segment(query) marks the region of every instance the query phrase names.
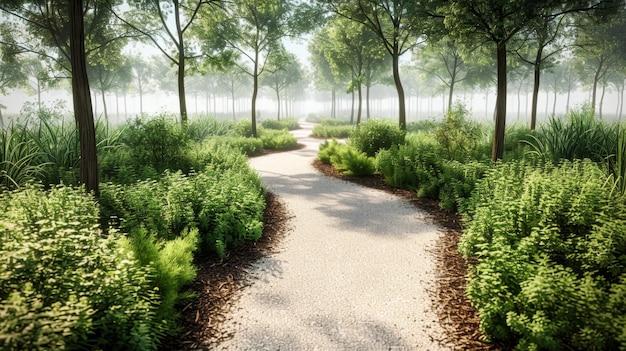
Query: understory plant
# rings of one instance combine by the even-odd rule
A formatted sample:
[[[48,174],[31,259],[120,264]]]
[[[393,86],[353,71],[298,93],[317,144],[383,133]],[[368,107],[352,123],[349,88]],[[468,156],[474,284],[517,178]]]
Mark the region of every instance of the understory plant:
[[[400,145],[404,143],[405,137],[405,133],[397,126],[389,121],[384,120],[370,119],[356,126],[350,134],[349,143],[358,150],[363,152],[373,158],[379,150],[388,149],[395,145]]]
[[[167,332],[167,325],[159,316],[160,295],[152,281],[156,271],[152,266],[139,264],[133,251],[119,244],[119,234],[114,231],[103,233],[99,227],[98,205],[81,189],[58,186],[46,191],[37,186],[27,185],[20,190],[0,194],[0,210],[3,214],[0,222],[0,349],[7,350],[123,349],[134,350],[155,350],[159,341]]]
[[[507,343],[524,350],[559,350],[564,349],[597,350],[626,349],[626,230],[626,205],[617,199],[606,182],[606,174],[598,165],[587,161],[564,161],[556,166],[551,163],[509,162],[488,170],[486,176],[479,181],[466,209],[466,227],[459,245],[460,252],[476,264],[471,266],[467,294],[479,313],[481,329],[493,340]]]

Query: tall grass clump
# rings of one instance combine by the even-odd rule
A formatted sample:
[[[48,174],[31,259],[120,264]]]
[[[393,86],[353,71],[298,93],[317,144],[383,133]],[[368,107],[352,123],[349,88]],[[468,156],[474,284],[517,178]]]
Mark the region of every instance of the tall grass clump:
[[[374,157],[379,150],[388,149],[395,145],[400,145],[404,143],[405,137],[405,133],[397,126],[389,121],[383,120],[370,119],[355,127],[350,135],[349,141],[356,149],[365,153],[370,157]]]
[[[626,295],[626,207],[607,186],[605,171],[592,161],[564,161],[556,166],[549,162],[542,165],[533,165],[524,161],[504,163],[488,171],[485,177],[479,181],[466,209],[466,228],[459,245],[460,252],[475,263],[470,269],[470,278],[467,289],[468,297],[479,313],[481,329],[493,340],[506,343],[518,349],[549,350],[571,349],[586,350],[616,350],[626,348],[626,307],[624,303]]]
[[[0,348],[7,350],[45,349],[50,350],[81,349],[107,349],[156,350],[159,341],[167,332],[167,326],[158,314],[160,298],[153,281],[155,271],[152,267],[139,264],[133,251],[120,246],[117,232],[102,233],[99,227],[98,205],[81,189],[58,186],[46,191],[37,186],[28,185],[19,190],[0,194],[0,211],[4,214],[0,220],[0,309],[2,313],[0,320]]]
[[[198,143],[202,142],[210,137],[227,135],[230,131],[232,127],[232,122],[227,120],[223,121],[218,120],[214,117],[209,115],[199,115],[190,120],[185,131],[186,135],[186,139]]]
[[[557,163],[561,160],[589,159],[596,162],[603,162],[610,156],[615,154],[616,139],[618,126],[609,124],[595,118],[593,110],[587,105],[578,110],[573,110],[565,119],[552,117],[547,124],[543,124],[528,142],[532,153],[543,159]]]
[[[323,122],[321,124],[314,126],[312,131],[312,135],[316,137],[327,138],[349,138],[350,134],[354,128],[352,125],[332,124],[326,124]]]
[[[11,124],[9,127],[0,131],[0,192],[2,188],[9,189],[13,189],[28,182],[38,179],[43,176],[44,171],[43,166],[37,162],[39,155],[39,150],[34,140],[29,138],[25,128]]]

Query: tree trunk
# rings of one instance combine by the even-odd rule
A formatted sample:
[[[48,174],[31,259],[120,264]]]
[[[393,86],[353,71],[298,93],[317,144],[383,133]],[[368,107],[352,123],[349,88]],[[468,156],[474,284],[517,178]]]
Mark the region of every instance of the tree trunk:
[[[557,88],[555,85],[554,96],[553,94],[554,99],[553,101],[552,116],[555,116],[556,114],[556,105],[558,96],[557,92]]]
[[[333,87],[332,91],[331,102],[331,118],[336,118],[336,88]]]
[[[593,85],[591,93],[591,106],[593,114],[595,115],[596,99],[596,94],[598,81],[600,80],[602,68],[603,68],[604,61],[601,57],[599,66],[595,73],[594,78]]]
[[[603,103],[605,95],[606,87],[606,83],[603,83],[602,86],[602,90],[600,99],[599,104],[599,119],[603,119]]]
[[[399,62],[399,54],[397,44],[394,44],[394,51],[392,55],[393,69],[393,77],[398,96],[398,100],[399,126],[401,130],[406,130],[406,121],[405,98],[404,90],[400,79]]]
[[[355,96],[354,89],[352,89],[351,98],[351,108],[350,123],[353,124],[354,124],[354,120],[355,104]]]
[[[534,64],[534,79],[532,100],[531,115],[530,128],[531,132],[535,130],[536,126],[537,117],[538,99],[538,95],[540,87],[540,76],[541,74],[540,65],[542,54],[543,47],[540,46],[539,50],[538,50]]]
[[[506,118],[507,78],[507,58],[506,43],[502,41],[497,44],[497,88],[498,90],[497,95],[495,123],[495,130],[492,151],[492,161],[495,162],[502,159],[504,151],[504,143],[506,123]]]
[[[181,28],[179,8],[180,5],[178,1],[174,1],[174,15],[178,37],[178,42],[177,46],[178,52],[178,84],[179,104],[180,110],[181,126],[186,127],[188,121],[186,101],[185,82],[185,62],[184,41],[182,28]]]
[[[255,49],[255,56],[253,72],[253,91],[251,103],[251,109],[252,107],[251,115],[251,119],[252,135],[254,138],[258,138],[256,124],[256,102],[258,93],[258,89],[259,79],[258,71],[259,51]]]
[[[109,120],[108,111],[105,96],[105,92],[103,88],[102,93],[103,111],[106,125],[108,130]]]
[[[281,103],[280,96],[278,88],[274,91],[276,91],[277,105],[277,120],[280,120],[281,108]]]
[[[231,77],[231,99],[233,119],[234,120],[236,119],[236,115],[235,100],[235,94],[234,81],[234,77]]]
[[[97,198],[99,195],[99,187],[97,154],[94,121],[86,66],[84,35],[83,8],[81,0],[70,0],[69,8],[70,30],[70,55],[72,75],[72,87],[74,114],[79,134],[80,148],[80,183],[84,185],[87,192],[93,193]]]
[[[363,103],[362,94],[362,85],[359,81],[358,86],[358,101],[357,120],[357,124],[358,126],[361,122],[362,108],[362,101]]]
[[[368,121],[370,118],[370,88],[372,88],[368,85],[366,88],[366,117]]]

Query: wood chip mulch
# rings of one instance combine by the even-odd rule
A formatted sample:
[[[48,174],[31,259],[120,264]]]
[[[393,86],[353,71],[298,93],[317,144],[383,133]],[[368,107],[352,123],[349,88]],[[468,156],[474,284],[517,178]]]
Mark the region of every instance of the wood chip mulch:
[[[196,278],[189,289],[196,295],[186,305],[181,307],[179,322],[180,331],[178,335],[169,338],[161,344],[160,350],[205,350],[218,343],[233,337],[223,331],[221,326],[228,316],[239,296],[239,292],[249,284],[248,276],[245,270],[261,258],[277,251],[279,247],[278,243],[285,236],[289,229],[288,222],[290,216],[284,204],[269,191],[266,195],[266,208],[264,214],[264,224],[263,235],[258,241],[232,251],[222,260],[216,257],[200,257],[196,260],[195,264],[198,269]]]

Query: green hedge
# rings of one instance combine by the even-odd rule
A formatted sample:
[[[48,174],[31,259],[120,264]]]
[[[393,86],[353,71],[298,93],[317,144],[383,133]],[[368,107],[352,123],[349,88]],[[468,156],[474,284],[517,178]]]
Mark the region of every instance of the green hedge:
[[[591,350],[614,350],[626,348],[626,209],[623,199],[617,199],[606,184],[607,174],[591,161],[568,161],[556,166],[550,164],[535,166],[521,162],[503,164],[487,172],[486,177],[479,182],[467,208],[467,226],[459,246],[461,253],[476,262],[471,268],[467,293],[473,305],[478,309],[481,327],[491,339],[515,345],[519,349],[554,350],[568,349]]]
[[[374,157],[379,150],[388,149],[393,146],[403,144],[405,139],[405,133],[399,129],[399,127],[386,120],[381,120],[371,119],[356,126],[350,135],[349,141],[356,149],[365,153],[370,157]]]
[[[290,130],[295,130],[300,128],[299,124],[295,118],[284,118],[279,120],[266,120],[262,121],[261,125],[263,128],[270,129],[281,130],[285,129]]]

